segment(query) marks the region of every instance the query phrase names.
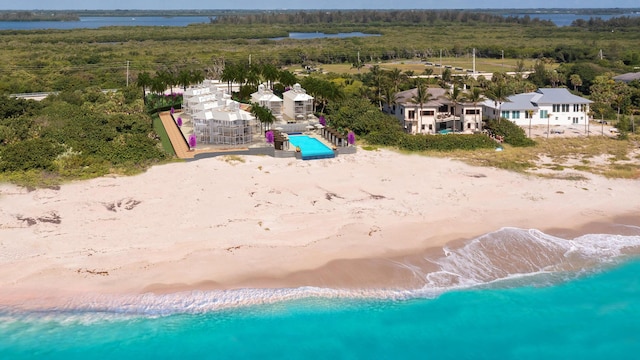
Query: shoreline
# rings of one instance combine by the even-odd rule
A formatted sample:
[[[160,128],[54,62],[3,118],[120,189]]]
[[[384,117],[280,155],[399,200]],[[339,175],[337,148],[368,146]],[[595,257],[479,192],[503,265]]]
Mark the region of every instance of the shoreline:
[[[71,298],[89,295],[121,296],[150,293],[159,295],[179,292],[251,288],[279,289],[312,286],[342,289],[395,289],[401,291],[421,285],[421,280],[413,275],[414,268],[404,265],[419,262],[420,274],[433,270],[434,264],[420,260],[442,254],[443,246],[454,247],[504,227],[535,228],[566,239],[606,229],[609,224],[622,221],[638,227],[640,206],[629,199],[640,198],[639,180],[610,180],[595,176],[579,181],[541,179],[490,168],[475,168],[456,161],[401,154],[383,150],[312,162],[253,157],[234,162],[224,157],[154,167],[139,176],[96,179],[63,185],[60,190],[39,189],[32,192],[2,184],[0,190],[0,307],[24,304],[63,304]],[[523,250],[507,245],[516,253]]]

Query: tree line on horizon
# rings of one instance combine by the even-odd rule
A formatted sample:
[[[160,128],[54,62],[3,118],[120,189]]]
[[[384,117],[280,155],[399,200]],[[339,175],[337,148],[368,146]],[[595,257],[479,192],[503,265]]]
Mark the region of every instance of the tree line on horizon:
[[[553,22],[527,16],[505,16],[484,12],[468,10],[321,10],[316,11],[273,11],[256,13],[223,15],[211,20],[212,23],[225,24],[317,24],[321,23],[332,24],[374,24],[378,23],[393,24],[433,24],[449,22],[499,24],[497,23],[516,24],[538,24],[546,26],[555,26]]]

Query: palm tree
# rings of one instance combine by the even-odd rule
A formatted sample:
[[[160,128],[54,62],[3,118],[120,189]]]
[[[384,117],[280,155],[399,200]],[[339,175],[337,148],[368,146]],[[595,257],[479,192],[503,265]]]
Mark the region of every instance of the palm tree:
[[[416,94],[412,97],[411,101],[419,105],[420,117],[420,123],[422,123],[422,116],[423,108],[424,104],[430,100],[432,95],[428,91],[428,89],[424,81],[421,79],[415,84],[417,85],[416,90]]]
[[[392,86],[389,85],[384,87],[384,99],[388,112],[392,107],[392,106],[396,104],[396,92],[394,92]]]
[[[237,67],[232,64],[225,64],[224,68],[222,72],[220,80],[223,81],[227,82],[228,86],[228,93],[231,94],[232,90],[231,85],[232,87],[232,83],[236,80],[237,76]]]
[[[370,73],[372,77],[374,84],[376,88],[376,91],[378,106],[380,110],[382,109],[381,92],[383,73],[379,65],[373,65],[370,69]]]
[[[182,86],[184,91],[186,91],[188,86],[191,84],[191,72],[187,69],[182,69],[178,74],[177,79],[178,85]]]
[[[406,77],[400,69],[396,68],[394,68],[394,69],[388,72],[387,75],[389,80],[393,86],[393,90],[398,93],[399,86],[403,81]]]
[[[146,106],[147,101],[146,96],[146,88],[151,86],[153,81],[149,73],[145,71],[139,74],[136,82],[137,86],[142,88],[143,96],[143,101]]]
[[[177,84],[177,78],[173,72],[167,69],[163,69],[156,72],[156,77],[157,77],[161,78],[163,83],[164,83],[165,87],[162,92],[164,93],[164,89],[165,91],[167,86],[168,88],[169,86],[171,94],[173,94],[173,86]]]
[[[470,90],[469,94],[467,95],[466,100],[472,103],[473,103],[474,109],[474,120],[476,124],[476,129],[478,128],[478,124],[477,117],[478,113],[477,106],[478,103],[484,100],[484,97],[482,93],[482,89],[478,87],[472,87]]]
[[[280,72],[278,76],[278,80],[282,85],[286,87],[290,87],[297,83],[298,81],[296,75],[291,72],[287,70],[284,70]]]
[[[190,73],[191,79],[191,83],[198,84],[199,84],[203,82],[205,78],[204,72],[199,70],[192,70]]]
[[[274,81],[278,78],[279,72],[277,68],[277,67],[272,64],[263,64],[261,70],[261,74],[262,76],[267,82],[268,87],[273,90],[273,85]]]
[[[526,110],[529,120],[529,138],[531,138],[531,125],[533,113],[535,111],[531,110]]]
[[[573,87],[574,87],[574,91],[577,91],[577,87],[581,87],[583,84],[582,80],[579,74],[572,74],[570,77],[570,82]]]
[[[499,117],[498,120],[500,123],[502,116],[501,107],[504,102],[508,101],[509,89],[504,81],[500,81],[496,83],[489,87],[489,88],[486,92],[486,96],[490,99],[494,101],[494,103],[498,104]]]
[[[160,76],[157,76],[153,78],[150,86],[151,91],[155,94],[159,95],[163,94],[167,87],[167,84],[164,79]]]
[[[454,132],[458,131],[457,127],[456,126],[456,114],[455,114],[458,103],[461,101],[463,95],[461,89],[456,85],[454,85],[451,91],[447,94],[447,98],[454,104],[453,111],[453,130]]]
[[[251,108],[251,112],[254,117],[259,120],[261,124],[261,129],[264,124],[264,130],[267,130],[267,125],[271,124],[275,121],[275,117],[269,108],[261,105],[257,103],[252,103]]]

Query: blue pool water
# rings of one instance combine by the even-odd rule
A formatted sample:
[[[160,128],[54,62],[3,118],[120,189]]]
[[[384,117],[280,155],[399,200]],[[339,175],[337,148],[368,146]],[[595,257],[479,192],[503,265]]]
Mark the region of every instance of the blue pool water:
[[[305,135],[289,135],[289,142],[294,148],[298,146],[301,150],[302,159],[305,160],[318,159],[331,158],[335,157],[334,151],[315,138]]]

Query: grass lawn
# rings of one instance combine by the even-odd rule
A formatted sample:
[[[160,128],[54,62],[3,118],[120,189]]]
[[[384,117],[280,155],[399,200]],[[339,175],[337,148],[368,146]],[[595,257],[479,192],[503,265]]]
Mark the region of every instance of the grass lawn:
[[[175,152],[172,145],[167,133],[158,114],[153,115],[153,128],[156,133],[160,138],[164,151],[172,157],[175,157]]]
[[[397,68],[403,71],[412,71],[417,75],[422,74],[427,69],[432,69],[434,75],[438,75],[445,67],[439,67],[426,65],[426,61],[435,64],[440,64],[440,57],[436,58],[430,58],[425,61],[415,60],[406,60],[402,61],[377,63],[382,70],[391,70]],[[519,59],[500,59],[476,58],[476,72],[507,72],[514,71],[517,63]],[[473,61],[472,57],[442,57],[442,64],[450,66],[453,74],[460,73],[466,74],[468,69],[473,69]],[[319,71],[326,72],[332,72],[340,74],[346,73],[351,74],[364,73],[368,72],[372,64],[366,63],[364,67],[359,70],[346,63],[344,64],[322,64],[317,67]],[[524,59],[525,68],[531,71],[536,61],[532,59]],[[303,71],[302,66],[292,66],[291,71]],[[557,64],[545,64],[547,69],[557,68]],[[456,70],[456,68],[461,68],[464,70]]]

